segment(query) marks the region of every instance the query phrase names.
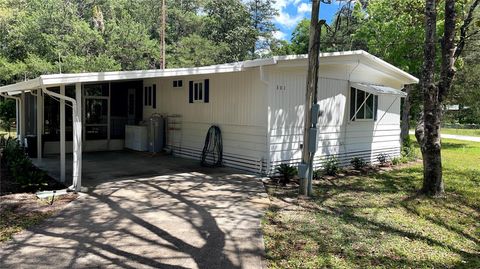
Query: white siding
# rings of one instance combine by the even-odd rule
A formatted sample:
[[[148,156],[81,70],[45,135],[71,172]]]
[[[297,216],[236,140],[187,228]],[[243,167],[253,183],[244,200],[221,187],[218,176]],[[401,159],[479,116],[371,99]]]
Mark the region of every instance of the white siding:
[[[165,79],[150,79],[144,81],[144,86],[157,85],[157,108],[144,107],[144,119],[148,119],[153,113],[159,113],[163,115],[182,115],[178,119],[181,131],[168,131],[169,140],[174,142],[169,145],[177,155],[199,159],[203,148],[206,134],[209,127],[217,124],[221,129],[223,138],[224,160],[225,165],[255,172],[259,172],[265,166],[267,157],[266,148],[267,130],[266,132],[267,119],[266,84],[261,82],[258,68],[242,72],[219,74],[176,77]],[[209,79],[209,103],[189,103],[189,81],[195,81]],[[173,80],[183,80],[183,88],[173,88]]]
[[[351,158],[358,156],[363,158],[369,162],[376,162],[378,154],[387,152],[391,157],[399,155],[400,149],[400,98],[388,95],[379,95],[378,121],[349,121],[349,84],[348,79],[319,78],[318,100],[322,114],[318,123],[318,149],[314,161],[315,168],[320,168],[324,160],[329,156],[336,155],[344,166],[349,164]],[[306,73],[304,69],[298,69],[294,71],[285,69],[270,70],[271,83],[269,87],[268,125],[270,157],[269,168],[270,173],[279,163],[297,163],[301,161],[301,145],[303,141],[303,131]]]

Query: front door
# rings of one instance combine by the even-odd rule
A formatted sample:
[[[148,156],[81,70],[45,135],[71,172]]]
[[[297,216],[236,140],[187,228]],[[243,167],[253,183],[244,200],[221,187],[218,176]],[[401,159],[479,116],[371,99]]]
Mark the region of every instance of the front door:
[[[85,100],[84,105],[85,132],[85,136],[86,140],[108,140],[109,120],[109,91],[108,84],[97,84],[95,85],[84,85]]]

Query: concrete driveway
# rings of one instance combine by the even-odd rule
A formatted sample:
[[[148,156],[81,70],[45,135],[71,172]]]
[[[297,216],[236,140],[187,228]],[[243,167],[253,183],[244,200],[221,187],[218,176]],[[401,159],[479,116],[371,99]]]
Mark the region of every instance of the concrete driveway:
[[[91,187],[87,192],[56,216],[49,219],[40,225],[16,235],[13,240],[0,245],[0,268],[83,268],[87,267],[106,268],[264,268],[263,257],[264,249],[260,226],[260,220],[267,201],[261,182],[253,176],[229,169],[200,168],[197,162],[165,156],[153,157],[124,152],[118,153],[84,154],[84,170],[88,175],[85,180]],[[133,176],[128,161],[139,164],[134,168],[140,171],[145,168],[143,176]],[[95,181],[95,166],[101,166],[99,180]],[[121,161],[117,160],[118,154],[122,154]]]

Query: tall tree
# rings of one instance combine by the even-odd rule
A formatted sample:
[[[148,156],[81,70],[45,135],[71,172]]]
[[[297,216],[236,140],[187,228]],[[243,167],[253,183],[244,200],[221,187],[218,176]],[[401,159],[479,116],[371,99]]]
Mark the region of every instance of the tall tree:
[[[424,38],[424,30],[423,25],[425,4],[424,0],[391,0],[389,1],[371,1],[365,10],[355,14],[358,20],[360,25],[358,29],[354,34],[354,43],[364,44],[367,51],[420,78],[423,62],[423,51],[422,46]],[[420,109],[421,97],[419,93],[420,86],[407,86],[405,90],[408,92],[408,96],[403,100],[401,130],[402,141],[409,140],[408,131],[410,127],[410,115],[417,115]],[[409,43],[404,41],[409,39]]]
[[[220,45],[224,44],[228,46],[228,51],[223,55],[222,60],[224,62],[233,62],[243,60],[247,58],[250,51],[256,40],[256,35],[255,30],[252,26],[251,19],[246,6],[238,0],[209,0],[205,6],[205,11],[207,15],[204,32],[203,36],[207,37],[215,43]]]
[[[310,27],[311,21],[308,19],[302,19],[297,25],[292,33],[291,43],[292,49],[296,54],[307,54],[309,50],[309,45]]]
[[[473,15],[476,8],[480,2],[480,0],[474,0],[462,25],[459,41],[456,47],[455,40],[456,26],[457,20],[455,6],[456,0],[445,0],[444,11],[443,35],[440,42],[441,48],[441,59],[440,74],[438,82],[435,81],[435,59],[437,36],[436,26],[437,24],[436,0],[426,0],[425,11],[426,20],[425,27],[424,65],[422,77],[423,99],[424,97],[422,118],[417,126],[415,134],[420,146],[423,159],[424,173],[423,185],[421,191],[426,194],[431,195],[442,195],[444,191],[444,184],[442,176],[441,144],[440,135],[440,125],[442,117],[442,113],[441,106],[451,88],[455,75],[455,62],[461,54],[467,37],[468,29],[473,19]]]
[[[350,50],[355,49],[364,49],[365,46],[362,39],[354,39],[354,35],[360,25],[361,20],[358,13],[364,10],[368,1],[344,0],[340,0],[340,6],[334,17],[333,22],[329,25],[325,23],[318,29],[319,33],[319,41],[321,45],[321,51],[325,52]],[[296,26],[292,33],[290,43],[286,42],[277,41],[274,45],[272,52],[275,55],[296,54],[307,54],[308,52],[310,19],[302,19]]]
[[[269,50],[273,37],[273,32],[277,29],[273,23],[273,19],[278,13],[278,11],[274,9],[273,4],[275,3],[274,0],[250,0],[247,4],[248,10],[250,14],[252,26],[256,33],[256,41],[254,45],[251,49],[251,57],[254,58],[259,54],[265,54],[267,50]]]
[[[450,120],[463,124],[480,124],[480,60],[480,50],[477,48],[480,48],[480,32],[478,32],[472,41],[466,44],[463,57],[462,68],[458,71],[453,88],[448,99],[448,104],[455,105],[459,105],[459,111],[452,115]],[[480,30],[480,9],[477,9],[477,23],[474,27],[471,32],[475,33]]]

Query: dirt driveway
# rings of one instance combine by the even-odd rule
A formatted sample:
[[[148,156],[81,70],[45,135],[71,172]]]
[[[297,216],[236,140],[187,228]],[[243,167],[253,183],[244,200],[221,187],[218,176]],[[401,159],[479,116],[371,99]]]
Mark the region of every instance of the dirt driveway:
[[[108,268],[263,268],[263,257],[264,249],[260,226],[260,220],[265,206],[268,202],[260,181],[253,176],[240,173],[235,170],[223,169],[192,169],[197,165],[182,159],[173,159],[168,162],[163,162],[164,174],[124,178],[107,181],[104,168],[102,176],[104,180],[75,201],[58,215],[32,229],[16,235],[13,240],[0,245],[0,268],[83,268],[87,267]],[[110,169],[117,173],[123,166],[115,166]],[[156,160],[152,165],[160,165]]]

